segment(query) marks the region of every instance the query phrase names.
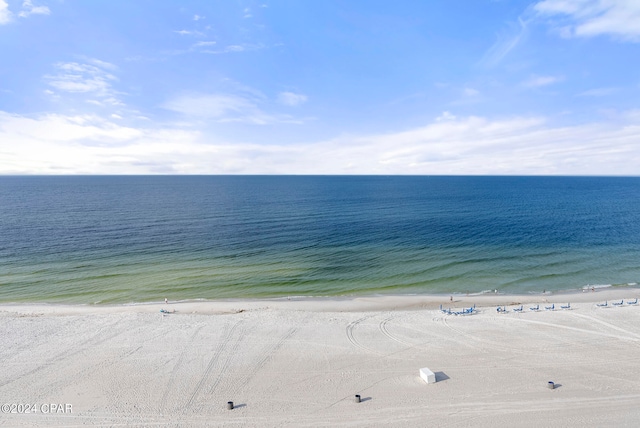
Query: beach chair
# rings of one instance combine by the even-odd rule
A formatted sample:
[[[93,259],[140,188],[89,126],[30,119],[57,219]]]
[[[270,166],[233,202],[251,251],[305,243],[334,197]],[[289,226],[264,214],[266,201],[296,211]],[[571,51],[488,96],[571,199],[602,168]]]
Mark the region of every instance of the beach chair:
[[[506,307],[507,306],[503,307],[498,306],[497,308],[497,312],[500,313],[507,313],[508,311],[507,312]]]
[[[532,311],[538,311],[539,309],[539,304],[534,307],[533,307],[528,308]]]
[[[555,310],[555,304],[550,305],[552,306],[545,306],[545,310],[551,310],[551,311]]]
[[[619,302],[612,302],[612,305],[616,306],[620,306],[623,305],[624,301],[622,300]]]
[[[561,305],[561,309],[570,309],[571,307],[569,302],[567,305]]]
[[[634,305],[638,304],[638,299],[636,298],[635,300],[631,301],[632,300],[626,302],[628,303],[626,304],[630,305]]]
[[[516,312],[521,312],[523,311],[523,307],[522,305],[518,308],[513,308],[513,311]]]
[[[442,313],[449,315],[451,315],[451,313],[452,313],[450,308],[448,309],[443,309],[442,305],[440,305],[440,309]]]
[[[464,308],[460,311],[454,311],[453,314],[456,315],[465,315],[472,314],[475,312],[477,312],[475,308],[475,303],[474,306],[469,308]]]
[[[603,302],[605,303],[595,304],[599,307],[607,307],[608,305],[608,301]]]

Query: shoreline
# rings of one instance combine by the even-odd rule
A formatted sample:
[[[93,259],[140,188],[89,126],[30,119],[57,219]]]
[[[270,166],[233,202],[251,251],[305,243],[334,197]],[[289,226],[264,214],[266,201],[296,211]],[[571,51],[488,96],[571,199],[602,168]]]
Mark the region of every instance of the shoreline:
[[[297,310],[320,312],[349,312],[395,310],[417,310],[447,308],[475,305],[484,308],[509,305],[553,303],[559,304],[576,303],[586,303],[595,304],[603,301],[640,298],[640,286],[603,287],[580,291],[548,292],[537,294],[510,294],[494,293],[468,294],[439,294],[348,296],[330,296],[314,297],[306,296],[263,298],[236,298],[213,300],[192,300],[170,301],[166,303],[162,301],[118,304],[68,304],[35,302],[31,303],[0,303],[0,312],[59,314],[121,313],[126,312],[149,313],[165,309],[178,313],[218,314],[260,309]]]

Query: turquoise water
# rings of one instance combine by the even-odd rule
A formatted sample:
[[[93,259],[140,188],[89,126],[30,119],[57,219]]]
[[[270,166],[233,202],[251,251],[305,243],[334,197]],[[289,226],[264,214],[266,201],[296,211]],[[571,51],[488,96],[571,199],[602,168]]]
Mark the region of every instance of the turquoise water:
[[[545,290],[573,290],[592,284],[626,285],[640,282],[640,178],[550,177],[216,176],[103,176],[59,177],[0,177],[0,302],[130,303],[147,301],[252,297],[361,295],[368,294],[477,293],[495,289],[507,293],[536,293]]]

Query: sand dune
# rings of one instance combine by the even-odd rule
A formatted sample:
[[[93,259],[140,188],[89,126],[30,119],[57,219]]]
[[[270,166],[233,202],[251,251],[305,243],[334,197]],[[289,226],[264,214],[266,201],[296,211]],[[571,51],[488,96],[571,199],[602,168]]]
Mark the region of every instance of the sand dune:
[[[640,294],[638,289],[612,290],[565,295],[533,296],[457,296],[452,304],[447,296],[411,296],[332,299],[196,302],[108,307],[36,305],[0,305],[0,362],[0,395],[4,413],[0,415],[0,426],[293,426],[477,426],[637,426],[640,415],[640,306],[625,303]],[[438,310],[439,305],[460,309],[476,303],[477,314],[460,316],[448,315]],[[420,367],[430,367],[439,381],[428,385],[418,375]],[[496,304],[506,305],[508,313],[497,313]],[[611,306],[611,299],[626,300],[622,306]],[[545,311],[544,306],[556,303],[556,311]],[[541,311],[535,312],[528,309],[539,302]],[[558,309],[571,300],[571,310]],[[227,410],[227,401],[234,401],[234,410]],[[548,381],[556,382],[556,389],[548,389]],[[511,310],[523,304],[522,314]],[[606,309],[596,304],[608,300]],[[356,404],[355,394],[363,398]]]

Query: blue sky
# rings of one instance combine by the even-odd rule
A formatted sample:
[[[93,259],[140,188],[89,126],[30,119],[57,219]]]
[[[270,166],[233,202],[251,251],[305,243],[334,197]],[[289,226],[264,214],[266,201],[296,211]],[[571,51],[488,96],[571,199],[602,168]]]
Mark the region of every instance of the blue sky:
[[[640,0],[572,0],[308,1],[304,0],[252,1],[162,1],[0,0],[0,174],[409,174],[640,175]]]

